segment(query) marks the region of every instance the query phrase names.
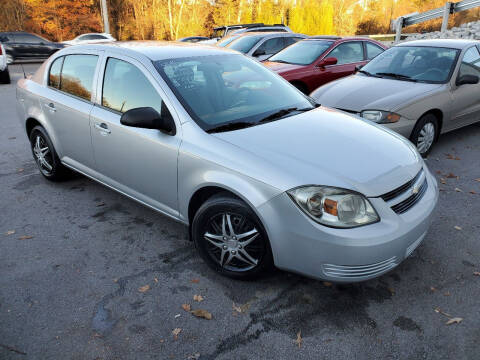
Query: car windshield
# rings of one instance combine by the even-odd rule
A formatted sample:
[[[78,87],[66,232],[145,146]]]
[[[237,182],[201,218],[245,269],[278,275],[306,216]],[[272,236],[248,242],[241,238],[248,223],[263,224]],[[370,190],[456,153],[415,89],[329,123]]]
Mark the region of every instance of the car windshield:
[[[403,81],[409,81],[433,83],[444,83],[448,80],[456,62],[459,50],[450,48],[438,47],[406,46],[397,46],[389,49],[377,56],[362,68],[362,73],[366,76],[370,75],[388,78],[392,78]]]
[[[254,45],[260,40],[262,36],[243,36],[230,43],[230,44],[226,46],[230,49],[238,51],[245,54],[246,53],[251,50]]]
[[[238,37],[238,35],[233,35],[231,36],[226,38],[219,41],[216,45],[220,47],[224,47],[231,43],[233,41],[237,39]]]
[[[315,40],[304,40],[296,43],[286,48],[270,58],[269,57],[269,61],[280,62],[302,65],[307,65],[312,63],[328,49],[332,45],[333,41]]]
[[[301,111],[311,110],[315,106],[314,102],[285,81],[260,64],[241,55],[229,54],[162,60],[155,62],[156,68],[193,119],[206,131],[211,131],[226,125],[236,125],[254,126],[265,120],[271,121],[281,117]]]

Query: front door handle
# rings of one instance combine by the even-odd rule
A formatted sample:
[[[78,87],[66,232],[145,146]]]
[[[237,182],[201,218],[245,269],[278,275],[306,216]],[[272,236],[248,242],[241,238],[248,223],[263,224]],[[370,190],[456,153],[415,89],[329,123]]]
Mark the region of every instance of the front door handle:
[[[56,109],[54,104],[53,103],[49,103],[44,105],[48,108],[48,110],[52,112],[56,112]]]
[[[103,133],[105,134],[109,134],[112,132],[110,131],[112,130],[108,129],[108,125],[105,123],[95,123],[95,128],[99,130]]]

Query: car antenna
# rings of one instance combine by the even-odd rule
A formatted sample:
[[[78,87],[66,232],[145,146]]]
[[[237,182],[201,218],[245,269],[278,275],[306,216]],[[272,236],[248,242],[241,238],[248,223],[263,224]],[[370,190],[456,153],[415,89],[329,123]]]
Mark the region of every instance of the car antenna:
[[[26,75],[24,68],[22,63],[20,63],[24,77],[25,80],[27,78]]]

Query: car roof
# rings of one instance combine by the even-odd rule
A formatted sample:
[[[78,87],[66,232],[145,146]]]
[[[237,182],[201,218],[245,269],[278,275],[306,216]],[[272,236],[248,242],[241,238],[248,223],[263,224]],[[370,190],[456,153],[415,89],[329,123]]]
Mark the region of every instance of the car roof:
[[[289,37],[296,36],[304,36],[308,38],[308,36],[303,34],[287,32],[280,32],[274,31],[268,32],[262,31],[254,32],[256,31],[252,31],[250,32],[249,32],[233,34],[231,35],[238,35],[239,37],[260,36],[268,37],[269,36],[285,36]]]
[[[480,41],[471,39],[431,39],[427,40],[417,40],[404,42],[394,46],[415,46],[436,47],[444,47],[458,49],[463,49],[472,45],[479,45]]]
[[[146,40],[144,41],[121,41],[106,43],[96,44],[76,45],[65,48],[64,52],[70,53],[76,51],[81,51],[88,52],[88,50],[111,50],[122,53],[126,55],[141,54],[153,61],[198,56],[222,55],[233,54],[238,54],[237,52],[219,47],[213,45],[183,42],[153,41]]]

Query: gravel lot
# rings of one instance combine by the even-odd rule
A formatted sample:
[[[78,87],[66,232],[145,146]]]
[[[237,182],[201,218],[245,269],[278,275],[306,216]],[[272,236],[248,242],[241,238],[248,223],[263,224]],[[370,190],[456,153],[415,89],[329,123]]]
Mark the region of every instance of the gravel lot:
[[[443,136],[426,162],[439,180],[445,177],[434,222],[426,239],[411,257],[387,275],[369,282],[345,286],[331,285],[284,272],[277,271],[256,282],[237,282],[215,275],[199,258],[187,238],[186,228],[82,176],[65,183],[53,184],[43,179],[33,161],[26,137],[17,120],[14,85],[0,85],[0,359],[376,359],[480,359],[480,277],[473,274],[480,271],[480,182],[474,180],[480,177],[480,123]],[[182,309],[185,302],[195,309],[205,309],[214,315],[212,320],[196,318]],[[20,66],[11,66],[11,74],[14,81],[20,78]],[[459,324],[446,325],[449,316],[464,318]],[[192,300],[195,293],[204,296],[202,303]],[[299,331],[303,340],[300,347],[294,342]],[[33,71],[38,65],[25,65],[27,73]],[[175,340],[172,332],[175,328],[182,329]],[[138,289],[149,284],[149,289],[143,292]]]

